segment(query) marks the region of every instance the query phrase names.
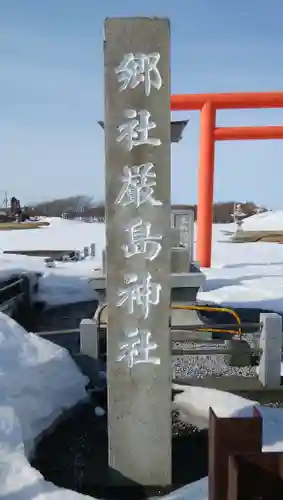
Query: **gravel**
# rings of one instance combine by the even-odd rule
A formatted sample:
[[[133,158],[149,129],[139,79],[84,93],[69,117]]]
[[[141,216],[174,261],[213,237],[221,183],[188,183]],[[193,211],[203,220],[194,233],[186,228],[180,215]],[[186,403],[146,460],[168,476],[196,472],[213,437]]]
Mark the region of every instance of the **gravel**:
[[[210,344],[202,343],[195,344],[191,341],[187,342],[175,342],[173,345],[173,349],[184,350],[184,355],[173,358],[172,365],[173,363],[173,378],[181,378],[193,377],[198,379],[203,378],[206,376],[231,376],[256,377],[256,367],[252,366],[236,367],[228,365],[225,355],[185,355],[185,351],[189,349],[196,348],[223,349],[224,344]],[[250,344],[251,340],[247,338],[247,340]]]

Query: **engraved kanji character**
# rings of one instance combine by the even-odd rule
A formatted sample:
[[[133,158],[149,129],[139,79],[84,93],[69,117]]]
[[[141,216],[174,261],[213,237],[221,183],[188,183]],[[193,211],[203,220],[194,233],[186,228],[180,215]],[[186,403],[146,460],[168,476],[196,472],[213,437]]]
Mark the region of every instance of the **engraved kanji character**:
[[[136,364],[144,363],[148,363],[158,365],[160,364],[160,358],[150,355],[150,351],[156,350],[158,347],[157,343],[150,342],[151,332],[147,330],[140,330],[136,329],[132,332],[126,334],[127,339],[124,343],[120,345],[120,349],[121,354],[117,357],[117,362],[122,362],[120,361],[126,360],[130,369]]]
[[[162,202],[154,198],[154,188],[156,185],[156,174],[154,171],[154,165],[151,163],[147,163],[136,166],[130,167],[126,165],[123,169],[122,187],[118,196],[115,202],[117,204],[121,203],[124,207],[133,203],[137,209],[143,204],[147,203],[153,206],[158,206],[162,205]]]
[[[157,146],[161,145],[161,140],[157,138],[153,138],[149,137],[149,131],[156,128],[156,123],[150,120],[151,115],[149,111],[145,110],[137,111],[133,109],[124,110],[124,114],[127,119],[127,121],[122,124],[117,128],[120,134],[115,141],[120,142],[125,141],[127,149],[130,151],[136,146],[144,145],[148,145]]]
[[[144,222],[140,219],[135,222],[132,222],[126,230],[129,235],[129,243],[123,246],[124,251],[126,259],[132,256],[142,254],[146,259],[151,261],[155,259],[159,253],[162,247],[160,242],[162,239],[162,235],[151,235],[151,226],[152,226],[150,222]]]
[[[145,92],[146,96],[149,96],[151,91],[151,86],[155,87],[158,91],[162,85],[162,79],[159,71],[157,65],[160,59],[160,55],[157,51],[148,55],[141,53],[136,54],[130,53],[126,54],[117,68],[115,68],[115,72],[118,76],[118,82],[123,82],[119,91],[123,91],[129,87],[134,90],[141,82],[144,82]]]
[[[138,317],[148,318],[150,313],[151,305],[158,305],[160,300],[161,286],[159,283],[154,283],[149,272],[146,277],[139,279],[137,274],[130,274],[125,276],[124,279],[125,284],[130,285],[126,288],[119,290],[118,295],[120,298],[116,305],[120,307],[127,303],[128,314],[132,314],[137,313]]]

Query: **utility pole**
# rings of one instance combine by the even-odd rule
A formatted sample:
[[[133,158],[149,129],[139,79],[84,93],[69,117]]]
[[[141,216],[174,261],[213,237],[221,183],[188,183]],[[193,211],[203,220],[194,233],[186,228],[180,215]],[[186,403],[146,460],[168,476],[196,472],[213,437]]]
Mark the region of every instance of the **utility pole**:
[[[8,208],[8,193],[9,192],[5,191],[5,201],[4,199],[5,206],[6,211]]]
[[[1,207],[5,207],[6,211],[8,208],[8,192],[6,191],[2,191],[5,193],[4,198],[2,202]]]

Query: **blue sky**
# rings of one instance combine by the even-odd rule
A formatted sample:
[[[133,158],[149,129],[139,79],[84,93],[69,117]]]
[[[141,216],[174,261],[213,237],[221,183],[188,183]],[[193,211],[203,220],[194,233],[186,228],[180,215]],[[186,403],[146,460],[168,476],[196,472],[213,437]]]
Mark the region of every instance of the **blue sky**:
[[[283,90],[283,0],[240,0],[236,2],[220,0],[144,0],[135,4],[134,0],[0,0],[0,152],[1,172],[0,203],[4,195],[3,190],[22,199],[23,203],[78,194],[90,194],[98,201],[104,198],[104,136],[96,121],[103,118],[103,59],[102,50],[103,22],[105,17],[143,15],[167,16],[171,19],[172,47],[172,93],[186,93]],[[216,146],[215,201],[236,199],[249,200],[274,208],[283,206],[283,141],[222,142]],[[199,123],[198,113],[185,112],[174,114],[178,119],[191,117],[182,142],[172,147],[172,201],[182,203],[196,202],[197,197],[197,178]],[[238,110],[218,113],[218,125],[269,125],[283,124],[283,110]]]

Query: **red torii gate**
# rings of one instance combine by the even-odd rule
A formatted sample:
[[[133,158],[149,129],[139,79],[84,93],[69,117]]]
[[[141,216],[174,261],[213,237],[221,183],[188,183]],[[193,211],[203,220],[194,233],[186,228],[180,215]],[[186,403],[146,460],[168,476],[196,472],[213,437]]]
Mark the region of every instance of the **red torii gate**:
[[[263,92],[259,93],[192,94],[171,96],[171,111],[200,110],[200,144],[198,178],[198,199],[197,222],[197,259],[202,267],[211,267],[211,259],[213,207],[214,161],[215,141],[244,140],[283,139],[283,126],[262,126],[240,127],[216,127],[216,111],[222,109],[248,109],[271,108],[283,108],[283,92]]]

